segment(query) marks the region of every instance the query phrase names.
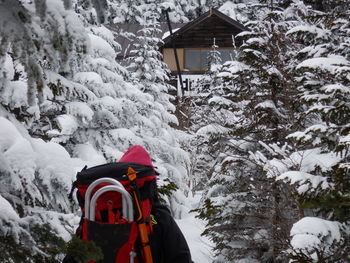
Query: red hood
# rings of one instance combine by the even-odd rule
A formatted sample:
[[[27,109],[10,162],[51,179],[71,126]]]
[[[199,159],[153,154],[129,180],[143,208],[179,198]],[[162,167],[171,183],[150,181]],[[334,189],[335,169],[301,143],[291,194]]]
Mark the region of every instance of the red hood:
[[[119,162],[132,162],[141,164],[153,167],[152,161],[151,160],[150,155],[142,146],[136,145],[129,148],[129,150],[120,158]]]

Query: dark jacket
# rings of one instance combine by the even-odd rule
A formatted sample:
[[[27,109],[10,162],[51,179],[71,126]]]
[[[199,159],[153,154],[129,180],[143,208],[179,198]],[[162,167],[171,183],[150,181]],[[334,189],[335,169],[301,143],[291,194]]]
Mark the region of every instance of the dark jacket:
[[[154,263],[191,263],[191,256],[189,248],[185,239],[181,231],[169,211],[168,208],[163,205],[156,205],[151,213],[154,215],[156,223],[153,226],[153,232],[150,237],[150,241]]]
[[[169,210],[166,206],[158,204],[153,206],[152,212],[153,218],[153,230],[150,236],[150,241],[152,253],[153,263],[192,263],[190,251],[186,241],[181,231],[172,216]],[[68,255],[64,258],[63,263],[78,263],[70,256]]]

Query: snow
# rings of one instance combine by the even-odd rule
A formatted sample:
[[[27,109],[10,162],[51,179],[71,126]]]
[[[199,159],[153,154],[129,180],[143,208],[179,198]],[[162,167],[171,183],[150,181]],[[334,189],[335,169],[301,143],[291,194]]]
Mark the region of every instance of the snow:
[[[72,95],[74,93],[81,94],[81,93],[85,96],[87,101],[88,101],[92,100],[96,98],[96,95],[84,86],[78,83],[74,82],[71,81],[56,73],[52,71],[46,71],[47,82],[56,83],[59,87],[60,85],[67,88],[67,92],[66,96],[68,97]]]
[[[87,143],[85,144],[79,144],[75,145],[73,152],[73,156],[78,158],[84,161],[88,167],[99,165],[106,163],[106,160],[101,153],[98,152],[91,144]]]
[[[4,92],[2,99],[3,100],[5,104],[10,105],[14,108],[18,108],[22,106],[27,106],[28,104],[28,99],[26,95],[28,90],[27,85],[24,81],[19,80],[17,81],[11,81],[6,88],[6,92]]]
[[[192,197],[191,193],[186,199],[186,208],[181,219],[175,220],[183,233],[186,239],[190,249],[192,257],[192,260],[196,263],[211,263],[213,260],[213,254],[212,250],[213,244],[209,239],[200,235],[204,230],[205,226],[205,222],[199,219],[195,218],[195,213],[190,213],[189,210],[197,208],[202,193],[197,191]]]
[[[294,153],[289,154],[285,161],[287,163],[283,164],[281,163],[277,164],[279,161],[275,160],[276,165],[280,174],[285,172],[288,170],[287,166],[289,165],[292,167],[300,167],[300,171],[307,173],[314,170],[317,166],[324,172],[329,171],[332,167],[340,161],[340,157],[334,153],[330,152],[326,153],[323,153],[321,148],[308,149],[310,150],[292,152]],[[299,132],[292,134],[295,136],[299,136]]]
[[[18,235],[15,231],[19,228],[18,224],[22,224],[24,222],[23,221],[19,216],[12,206],[5,198],[0,195],[0,230],[9,235],[10,234],[14,235],[15,240],[18,240]]]
[[[282,117],[286,117],[284,115],[280,113],[280,112],[277,108],[275,104],[272,100],[266,100],[264,101],[259,103],[254,107],[257,109],[269,109],[273,111],[278,115]]]
[[[11,233],[17,241],[21,235],[29,236],[28,228],[32,225],[45,222],[53,226],[57,231],[57,235],[68,239],[73,231],[70,223],[76,215],[69,214],[65,214],[70,206],[67,202],[67,194],[75,177],[77,170],[83,166],[82,160],[71,158],[68,152],[60,145],[53,142],[46,142],[41,139],[36,139],[29,136],[25,129],[18,128],[22,124],[7,119],[0,116],[0,158],[2,162],[1,168],[2,174],[7,176],[0,176],[0,229],[1,233]],[[39,204],[45,204],[45,209],[19,203],[21,207],[22,214],[20,218],[15,209],[17,202],[21,201],[19,197],[14,197],[13,193],[25,195],[28,201],[34,200]],[[54,217],[47,218],[51,213]],[[10,198],[11,202],[8,201],[4,198]],[[41,209],[39,213],[37,209]]]
[[[350,94],[350,87],[342,85],[343,84],[338,83],[336,84],[332,84],[326,85],[321,88],[323,90],[327,93],[340,92],[346,94]]]
[[[49,142],[45,142],[41,139],[36,139],[32,138],[28,140],[27,138],[23,137],[12,123],[3,117],[0,117],[0,125],[2,128],[0,131],[0,150],[4,155],[12,172],[17,175],[12,178],[14,183],[18,181],[17,176],[24,178],[28,182],[34,181],[34,176],[41,179],[48,188],[52,181],[56,180],[60,181],[68,190],[73,179],[72,175],[75,175],[74,165],[74,161],[63,147],[57,143]],[[21,183],[12,186],[17,188],[22,189]],[[53,188],[49,192],[54,193]],[[30,185],[25,187],[31,187],[31,183]]]
[[[242,12],[239,9],[244,7],[246,5],[242,4],[238,3],[239,4],[232,2],[234,1],[225,1],[225,3],[220,6],[219,11],[230,17],[235,20],[239,21],[244,22],[248,21],[248,17]]]
[[[209,124],[209,125],[202,127],[197,131],[197,135],[203,135],[220,134],[224,134],[230,131],[229,129],[222,126],[221,126],[214,124]]]
[[[325,247],[325,251],[329,250],[333,242],[341,240],[341,234],[340,230],[342,227],[339,222],[330,221],[315,217],[305,217],[300,220],[294,224],[290,232],[292,238],[291,243],[292,247],[297,250],[311,250],[320,246]],[[314,260],[317,260],[317,255],[318,254],[314,253],[311,255]]]
[[[166,31],[163,35],[161,39],[165,39],[166,37],[170,36],[170,31]],[[172,32],[173,34],[181,28],[174,28],[176,29],[172,29]]]
[[[222,105],[229,106],[233,105],[233,102],[231,100],[223,98],[224,97],[217,96],[213,96],[213,98],[210,98],[208,101],[209,104],[213,104],[211,103],[218,105]]]
[[[75,169],[75,160],[71,158],[69,154],[64,147],[56,143],[52,142],[46,142],[41,139],[32,139],[32,143],[33,151],[36,153],[35,158],[36,169],[39,171],[38,175],[44,183],[44,184],[48,186],[54,181],[59,181],[67,190],[71,187],[71,183],[74,179]],[[55,190],[53,187],[52,189],[48,189],[50,193],[54,194]]]
[[[115,44],[115,41],[113,32],[105,27],[106,26],[102,26],[98,27],[93,27],[92,30],[93,33],[98,36],[105,40],[111,45]]]
[[[43,221],[48,223],[52,229],[52,230],[56,232],[57,235],[67,242],[71,239],[72,234],[75,232],[76,228],[79,224],[81,217],[76,214],[71,213],[67,213],[65,214],[54,211],[48,211],[41,208],[35,207],[31,209],[31,213],[39,214],[41,218]],[[30,223],[30,217],[26,220]],[[64,222],[66,223],[61,223]]]
[[[59,116],[55,119],[57,119],[57,123],[61,131],[60,132],[61,135],[68,135],[72,134],[78,129],[78,125],[76,120],[74,116],[73,116],[65,114]]]
[[[225,71],[221,72],[219,72],[217,76],[220,77],[224,78],[225,77],[230,77],[235,74],[238,74],[245,70],[249,70],[249,66],[241,62],[235,61],[228,61],[224,63],[224,67]]]
[[[86,103],[80,102],[70,102],[66,104],[65,105],[65,106],[67,114],[69,114],[75,117],[79,117],[83,119],[83,120],[87,122],[92,120],[94,113],[94,112]]]
[[[82,83],[103,84],[103,79],[102,81],[101,75],[100,75],[95,72],[79,72],[75,74],[74,78],[77,82]]]
[[[93,34],[89,34],[91,45],[92,50],[98,54],[102,57],[110,57],[115,58],[116,56],[116,52],[107,41],[100,37]]]
[[[20,219],[19,216],[8,201],[0,195],[0,219],[1,217],[0,224],[0,228],[1,226],[1,220],[3,220],[7,222],[16,221]]]
[[[6,151],[15,143],[17,139],[21,137],[20,133],[18,132],[16,128],[10,121],[5,118],[0,116],[0,127],[1,125],[0,134],[0,152],[4,152]]]
[[[13,59],[11,58],[10,54],[5,54],[4,63],[3,65],[4,69],[5,76],[4,77],[8,79],[12,79],[14,76],[15,72]]]
[[[206,140],[212,135],[231,135],[233,129],[208,122],[193,135],[177,132],[168,126],[171,121],[176,122],[176,117],[167,111],[175,108],[169,102],[168,87],[160,84],[167,80],[166,72],[160,65],[156,65],[157,45],[147,54],[141,54],[132,61],[140,63],[148,72],[136,71],[131,74],[114,59],[120,47],[111,31],[93,20],[102,10],[85,9],[69,0],[30,1],[26,0],[4,0],[0,12],[0,29],[2,44],[0,48],[0,164],[0,236],[11,235],[18,241],[24,241],[19,246],[42,254],[46,253],[33,239],[30,226],[48,223],[56,234],[68,241],[79,222],[79,212],[73,214],[67,195],[77,172],[86,165],[90,167],[118,159],[129,146],[136,144],[144,145],[150,149],[161,174],[161,183],[168,179],[176,182],[180,188],[168,200],[177,222],[188,242],[194,262],[208,263],[214,260],[212,249],[214,245],[207,237],[201,235],[207,223],[199,219],[189,210],[198,208],[202,191],[193,195],[189,186],[191,170],[196,168],[189,158],[197,158],[196,151],[192,157],[182,149],[193,145],[187,142],[202,136]],[[337,30],[324,29],[330,26],[319,21],[317,26],[305,26],[293,20],[295,12],[291,7],[287,14],[276,10],[276,20],[282,15],[289,17],[288,23],[300,25],[286,32],[290,35],[299,33],[314,38],[310,41],[333,42],[305,47],[300,43],[299,58],[310,58],[298,64],[297,69],[309,69],[328,71],[335,74],[334,78],[306,80],[308,85],[317,85],[326,95],[305,95],[302,99],[323,101],[339,94],[346,97],[350,92],[350,88],[341,83],[350,69],[349,58],[328,53],[345,54],[343,48],[331,45],[338,43],[343,46],[348,44],[346,33],[337,39],[341,26],[348,21],[339,19]],[[320,148],[306,150],[280,148],[262,143],[270,155],[284,158],[269,160],[264,151],[250,154],[261,163],[268,163],[265,168],[278,179],[293,184],[302,196],[314,191],[332,189],[333,185],[322,174],[327,173],[337,164],[341,167],[347,167],[348,163],[341,163],[347,156],[345,151],[338,155]],[[333,241],[341,240],[341,224],[314,217],[306,217],[294,224],[291,232],[293,248],[306,251],[317,246],[330,247]],[[169,1],[160,5],[172,8],[170,15],[173,21],[187,21],[195,12],[208,10],[208,5],[215,1],[199,0],[183,1]],[[214,170],[213,178],[230,184],[234,182],[235,169],[231,169],[225,174],[220,173],[221,166],[212,167],[214,162],[231,163],[240,160],[241,156],[224,151],[209,159],[206,168]],[[264,11],[261,5],[255,9],[250,9],[248,4],[222,0],[220,10],[231,17],[242,22],[250,21],[249,16]],[[326,132],[333,127],[325,123],[317,123],[286,137],[302,141],[313,140],[316,133]],[[234,60],[221,65],[224,71],[218,74],[218,78],[231,78],[252,69],[247,65]],[[219,185],[207,190],[217,204],[227,203],[241,209],[244,203],[222,196],[225,185]],[[117,8],[108,10],[115,19],[124,20],[134,12],[124,1],[105,1]],[[248,45],[261,46],[267,39],[254,37],[256,31],[240,33]],[[216,96],[209,100],[210,104],[238,107],[246,102],[241,100],[233,105],[231,100]],[[246,152],[251,149],[250,143],[227,139],[226,144]],[[223,108],[220,116],[228,125],[236,122],[237,115]],[[271,109],[279,113],[279,108],[267,100],[258,104],[256,108]],[[339,144],[350,145],[350,136],[344,132],[339,137]],[[282,76],[277,69],[273,66],[263,68],[268,74]],[[305,113],[315,110],[326,110],[325,106],[320,103],[306,109]],[[244,50],[259,58],[270,59],[252,48]],[[256,240],[268,235],[262,230],[255,234]],[[237,262],[258,262],[248,257]],[[307,16],[307,10],[303,7],[301,14]],[[212,70],[219,71],[221,66],[215,65]],[[313,145],[318,145],[321,140],[317,137]],[[252,84],[258,84],[259,79],[252,79]],[[249,4],[258,4],[258,0],[251,0]],[[43,97],[40,88],[38,83],[43,85]],[[140,44],[139,50],[149,45]],[[146,5],[135,9],[143,11]],[[154,42],[161,42],[154,38],[148,38]],[[229,216],[225,209],[223,215]],[[345,130],[349,125],[344,123]]]
[[[132,145],[142,145],[143,143],[143,141],[136,136],[134,132],[128,129],[124,128],[120,128],[118,129],[114,129],[110,131],[110,135],[115,141],[120,143],[120,147],[123,148],[127,149],[128,148]]]
[[[327,57],[321,57],[308,59],[299,64],[296,68],[299,69],[306,68],[319,69],[323,70],[328,71],[333,74],[338,72],[341,70],[350,70],[350,63],[345,57],[336,55],[331,55]]]
[[[289,181],[292,185],[296,183],[300,184],[301,185],[297,188],[298,194],[302,194],[309,190],[309,188],[314,189],[319,186],[323,189],[326,189],[331,187],[331,185],[327,182],[327,178],[326,177],[318,176],[303,172],[297,171],[289,171],[284,173],[283,173],[275,178],[278,180],[285,180]],[[303,185],[307,183],[311,186],[309,186]]]
[[[78,171],[86,165],[91,166],[102,164],[119,158],[127,148],[134,144],[147,145],[151,149],[157,164],[165,177],[175,181],[181,188],[169,200],[179,216],[178,222],[188,240],[195,262],[211,262],[211,243],[200,235],[206,225],[189,212],[199,200],[186,199],[184,194],[189,192],[186,165],[190,164],[188,154],[181,149],[173,129],[168,124],[170,120],[176,123],[176,118],[168,111],[175,108],[169,101],[168,87],[160,84],[167,78],[166,69],[159,67],[152,72],[152,80],[156,79],[149,95],[144,91],[146,86],[141,79],[128,80],[130,73],[115,61],[117,44],[111,31],[102,26],[95,25],[93,20],[97,12],[84,10],[78,5],[66,10],[63,5],[73,6],[71,1],[49,0],[46,5],[35,8],[36,2],[24,1],[22,6],[19,2],[7,0],[3,6],[8,12],[0,11],[6,18],[16,11],[19,5],[28,20],[24,25],[20,22],[7,24],[5,33],[12,33],[0,37],[5,41],[1,48],[0,64],[6,67],[0,71],[6,80],[1,79],[0,133],[0,235],[12,235],[19,244],[19,237],[25,237],[19,247],[34,253],[45,255],[44,249],[37,244],[31,226],[48,224],[54,233],[68,241],[79,222],[79,213],[72,213],[73,205],[69,202],[67,195]],[[157,61],[149,57],[148,67],[153,68],[152,62]],[[39,96],[41,86],[35,84],[43,84],[43,97]],[[12,80],[16,73],[20,73],[19,80]],[[30,108],[27,94],[30,93]],[[0,17],[0,24],[4,25],[3,21]],[[25,63],[30,58],[31,64]]]
[[[301,26],[297,26],[291,29],[286,32],[287,36],[289,34],[293,34],[303,32],[303,33],[307,32],[315,35],[316,38],[322,38],[325,34],[329,34],[332,32],[327,31],[316,26],[306,25],[299,25]]]

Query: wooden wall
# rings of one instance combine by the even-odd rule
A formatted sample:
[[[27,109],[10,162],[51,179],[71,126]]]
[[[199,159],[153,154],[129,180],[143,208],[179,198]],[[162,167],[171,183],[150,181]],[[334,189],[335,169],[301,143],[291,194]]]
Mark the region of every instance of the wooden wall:
[[[177,71],[176,63],[173,49],[171,48],[165,48],[162,50],[163,54],[163,58],[164,62],[168,65],[168,68],[172,71]],[[179,61],[180,66],[180,70],[183,71],[184,67],[184,49],[182,48],[178,48],[177,51],[177,53]]]

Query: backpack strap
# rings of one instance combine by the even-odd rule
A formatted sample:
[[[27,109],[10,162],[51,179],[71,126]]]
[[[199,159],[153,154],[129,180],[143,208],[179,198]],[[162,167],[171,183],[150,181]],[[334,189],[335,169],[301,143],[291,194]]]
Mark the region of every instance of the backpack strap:
[[[140,193],[136,180],[136,173],[134,169],[130,167],[129,166],[127,175],[130,181],[131,190],[138,213],[136,221],[138,227],[141,243],[143,254],[143,258],[145,263],[153,263],[152,255],[151,250],[149,239],[149,235],[142,211]]]
[[[72,186],[69,194],[68,197],[71,202],[73,202],[73,193],[76,188],[77,188],[78,184],[77,180],[76,182],[75,180],[72,184]],[[86,170],[87,169],[87,165],[85,165],[81,171],[82,172]]]

